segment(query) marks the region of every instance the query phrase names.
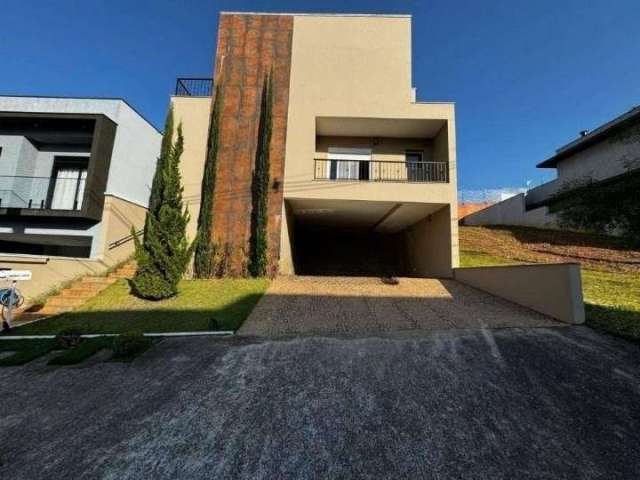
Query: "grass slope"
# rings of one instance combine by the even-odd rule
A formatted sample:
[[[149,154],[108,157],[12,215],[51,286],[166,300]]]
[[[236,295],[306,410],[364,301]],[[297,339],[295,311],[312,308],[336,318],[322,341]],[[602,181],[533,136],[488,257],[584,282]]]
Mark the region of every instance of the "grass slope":
[[[113,337],[98,337],[94,338],[83,339],[79,344],[71,348],[52,358],[48,363],[50,365],[71,365],[80,363],[89,358],[102,349],[111,349],[113,342]]]
[[[533,229],[501,227],[497,228],[461,227],[461,253],[460,264],[464,267],[492,265],[503,265],[523,263],[546,263],[562,261],[576,261],[576,255],[584,256],[586,251],[591,254],[589,262],[582,262],[582,278],[587,324],[592,327],[603,331],[634,339],[640,339],[640,274],[635,271],[638,267],[634,260],[635,250],[625,250],[615,239],[611,239],[612,247],[609,252],[605,247],[605,239],[596,236],[594,245],[593,236],[572,233],[565,236],[558,232]],[[594,261],[593,249],[598,249],[597,257]],[[548,251],[555,251],[551,259],[548,255]],[[558,255],[562,250],[567,255]],[[499,249],[501,244],[505,246],[503,250]]]
[[[45,339],[41,340],[0,340],[0,352],[14,352],[9,356],[0,357],[0,367],[5,366],[16,366],[25,364],[50,352],[55,346],[55,341],[52,339]]]
[[[140,299],[130,294],[128,283],[124,280],[120,280],[109,287],[75,311],[16,328],[13,335],[55,334],[68,329],[74,329],[84,333],[120,333],[133,331],[161,333],[180,331],[202,331],[215,329],[226,330],[236,330],[246,318],[268,286],[268,279],[217,279],[215,280],[183,280],[179,286],[179,294],[171,299],[155,302]]]

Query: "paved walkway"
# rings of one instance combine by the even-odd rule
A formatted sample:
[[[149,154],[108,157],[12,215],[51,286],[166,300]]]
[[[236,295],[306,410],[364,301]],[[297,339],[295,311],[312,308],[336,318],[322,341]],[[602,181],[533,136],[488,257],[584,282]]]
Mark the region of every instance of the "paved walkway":
[[[398,285],[386,285],[379,278],[367,277],[325,277],[283,276],[274,280],[269,288],[240,330],[238,334],[268,336],[300,334],[359,334],[418,330],[435,331],[456,328],[546,327],[563,325],[545,316],[507,301],[451,280],[400,278]]]
[[[585,327],[547,329],[458,330],[401,338],[335,338],[307,337],[289,340],[225,339],[196,338],[164,340],[131,364],[91,362],[78,367],[47,367],[41,359],[25,367],[0,368],[0,478],[15,480],[64,479],[313,479],[318,478],[423,479],[637,479],[640,466],[640,349],[637,345],[597,334]]]

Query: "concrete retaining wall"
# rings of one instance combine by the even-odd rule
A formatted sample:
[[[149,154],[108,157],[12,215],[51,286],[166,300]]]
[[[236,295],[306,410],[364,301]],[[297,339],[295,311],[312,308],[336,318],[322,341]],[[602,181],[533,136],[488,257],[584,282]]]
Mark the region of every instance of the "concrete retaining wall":
[[[574,324],[583,324],[585,319],[580,270],[579,264],[564,263],[563,264],[524,265],[459,268],[454,270],[454,278],[460,282],[492,294],[564,322]]]
[[[146,213],[146,209],[138,205],[111,195],[106,195],[101,227],[96,235],[98,242],[97,255],[93,258],[60,257],[39,255],[0,254],[0,268],[19,270],[30,270],[32,274],[32,280],[19,283],[19,288],[29,303],[39,296],[46,294],[68,282],[85,275],[98,275],[130,257],[134,251],[134,242],[130,240],[118,246],[109,247],[112,243],[129,236],[132,225],[136,231],[143,227]],[[0,282],[0,288],[8,285]]]
[[[464,217],[462,224],[470,226],[503,225],[524,226],[549,229],[559,229],[556,217],[548,212],[548,207],[542,207],[527,211],[525,209],[525,194],[518,194],[503,201],[471,214]]]

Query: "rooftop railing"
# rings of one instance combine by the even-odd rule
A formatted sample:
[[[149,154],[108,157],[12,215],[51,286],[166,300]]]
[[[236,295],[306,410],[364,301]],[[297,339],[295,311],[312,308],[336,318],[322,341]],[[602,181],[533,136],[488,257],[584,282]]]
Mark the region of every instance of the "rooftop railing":
[[[315,170],[314,179],[319,180],[351,181],[390,182],[443,183],[449,182],[448,162],[412,161],[343,160],[323,159],[315,159]]]
[[[213,78],[178,78],[176,82],[175,95],[176,96],[210,97],[212,95],[213,83]]]

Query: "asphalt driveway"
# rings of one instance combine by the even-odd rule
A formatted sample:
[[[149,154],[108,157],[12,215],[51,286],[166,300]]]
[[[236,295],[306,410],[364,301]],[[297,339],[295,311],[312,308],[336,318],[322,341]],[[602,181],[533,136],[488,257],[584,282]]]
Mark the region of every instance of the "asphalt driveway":
[[[132,364],[96,363],[74,368],[44,366],[44,360],[22,367],[0,369],[0,479],[84,478],[88,479],[241,478],[476,478],[637,478],[640,466],[640,347],[631,343],[600,335],[584,327],[558,328],[452,331],[421,336],[390,336],[378,338],[302,338],[291,340],[212,339],[202,338],[164,340]]]

